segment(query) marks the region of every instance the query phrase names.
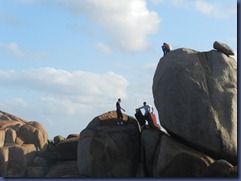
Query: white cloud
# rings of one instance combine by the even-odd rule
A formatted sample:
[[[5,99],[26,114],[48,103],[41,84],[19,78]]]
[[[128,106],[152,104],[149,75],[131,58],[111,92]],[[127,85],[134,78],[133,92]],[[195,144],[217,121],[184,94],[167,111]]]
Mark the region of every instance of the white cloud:
[[[0,46],[0,50],[2,50],[2,51],[19,58],[24,58],[36,60],[41,59],[43,59],[48,56],[47,55],[45,52],[40,51],[36,52],[27,50],[25,50],[19,47],[19,45],[15,42],[10,42],[12,43],[5,44],[1,43]]]
[[[165,0],[151,0],[151,3],[156,4],[160,4],[164,3]]]
[[[121,75],[117,74],[113,72],[109,72],[101,74],[99,73],[86,72],[82,71],[74,71],[70,72],[63,70],[59,70],[52,68],[45,68],[34,69],[22,71],[0,71],[0,78],[1,86],[7,87],[6,86],[26,88],[37,91],[42,91],[60,95],[69,96],[76,96],[77,98],[81,98],[86,101],[97,99],[99,96],[103,98],[107,98],[126,97],[126,93],[125,90],[129,82]]]
[[[221,7],[219,7],[207,2],[199,0],[197,0],[196,2],[195,0],[194,6],[197,10],[204,14],[208,16],[221,17],[224,15],[220,8]]]
[[[96,48],[100,50],[106,54],[111,54],[111,48],[107,46],[102,43],[98,43],[97,45],[96,43]]]
[[[220,1],[216,2],[218,3],[209,2],[202,0],[196,0],[193,4],[194,8],[195,8],[201,13],[207,16],[218,18],[226,18],[230,16],[232,14],[237,13],[237,8],[236,4],[232,4],[226,5],[220,3]]]
[[[218,18],[228,18],[230,15],[238,13],[237,12],[237,5],[233,3],[225,4],[220,1],[211,1],[197,0],[193,1],[185,0],[171,0],[171,4],[174,6],[182,8],[191,9],[195,9],[202,14],[206,15],[207,16]]]
[[[116,46],[120,47],[125,50],[130,51],[140,51],[144,49],[148,46],[148,41],[147,39],[148,35],[156,33],[159,27],[160,19],[159,15],[154,11],[148,11],[145,0],[122,0],[117,2],[112,0],[84,0],[80,1],[72,0],[61,0],[63,1],[58,1],[63,7],[67,9],[71,12],[77,15],[84,15],[88,17],[102,27],[103,30],[105,30],[111,42],[113,42]]]
[[[66,136],[67,133],[78,133],[96,116],[108,111],[115,110],[115,102],[120,96],[124,100],[128,98],[126,90],[129,82],[121,75],[113,72],[98,73],[79,71],[71,71],[59,70],[47,67],[48,68],[43,68],[20,71],[12,70],[0,70],[0,86],[12,93],[5,98],[3,96],[0,100],[0,109],[20,117],[29,121],[36,120],[43,124],[48,130],[48,134],[52,137],[59,134]],[[10,98],[14,96],[15,98]]]

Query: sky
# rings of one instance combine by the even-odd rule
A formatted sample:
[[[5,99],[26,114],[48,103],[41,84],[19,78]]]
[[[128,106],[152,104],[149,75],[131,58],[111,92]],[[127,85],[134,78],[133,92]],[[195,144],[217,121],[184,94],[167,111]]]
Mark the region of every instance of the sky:
[[[136,108],[142,106],[144,101],[155,107],[152,92],[153,77],[159,60],[163,55],[161,48],[163,42],[169,43],[173,49],[182,48],[189,48],[198,51],[212,51],[214,41],[219,41],[227,44],[235,51],[233,58],[237,59],[237,1],[231,0],[0,0],[0,110],[12,114],[28,121],[39,121],[46,130],[50,140],[59,135],[66,137],[70,134],[79,134],[93,118],[106,112],[114,110],[118,98],[122,99],[121,106],[126,110],[125,114],[134,116]],[[154,112],[158,118],[156,109]]]

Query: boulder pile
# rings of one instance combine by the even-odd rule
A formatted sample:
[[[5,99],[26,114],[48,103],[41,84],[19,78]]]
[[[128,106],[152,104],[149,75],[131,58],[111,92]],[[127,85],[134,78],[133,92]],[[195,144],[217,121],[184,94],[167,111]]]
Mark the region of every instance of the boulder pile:
[[[31,164],[38,152],[46,146],[47,142],[47,134],[45,130],[41,124],[35,121],[28,122],[24,120],[10,114],[0,111],[0,176],[13,177],[24,177],[28,166]]]
[[[153,80],[153,94],[155,105],[159,115],[160,124],[164,127],[167,132],[162,132],[161,130],[147,127],[141,128],[137,121],[134,117],[124,114],[123,120],[118,120],[115,111],[110,111],[95,117],[80,134],[71,134],[66,138],[60,135],[55,136],[53,141],[48,140],[47,134],[41,123],[34,121],[27,121],[7,113],[0,111],[0,177],[94,177],[102,178],[153,177],[157,178],[164,177],[202,178],[207,177],[238,177],[237,168],[237,62],[230,56],[234,52],[226,45],[219,42],[214,42],[214,50],[206,52],[199,52],[191,49],[183,48],[173,50],[159,60]]]

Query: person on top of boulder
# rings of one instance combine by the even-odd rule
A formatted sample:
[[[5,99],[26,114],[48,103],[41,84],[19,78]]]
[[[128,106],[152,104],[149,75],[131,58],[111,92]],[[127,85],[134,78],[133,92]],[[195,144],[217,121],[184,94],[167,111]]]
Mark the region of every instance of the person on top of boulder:
[[[123,116],[121,111],[122,109],[125,113],[125,109],[122,108],[120,104],[121,102],[121,100],[120,97],[116,103],[116,107],[117,119],[123,119]]]
[[[164,42],[162,46],[162,48],[164,55],[162,56],[164,56],[172,50],[172,47],[168,44]]]

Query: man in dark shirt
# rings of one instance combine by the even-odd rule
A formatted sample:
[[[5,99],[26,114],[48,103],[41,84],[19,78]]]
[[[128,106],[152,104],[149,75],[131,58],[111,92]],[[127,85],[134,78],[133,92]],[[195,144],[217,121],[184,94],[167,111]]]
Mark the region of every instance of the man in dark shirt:
[[[116,104],[117,120],[118,119],[123,119],[123,116],[121,111],[122,109],[125,113],[125,110],[121,107],[120,102],[121,104],[121,99],[119,98]]]

